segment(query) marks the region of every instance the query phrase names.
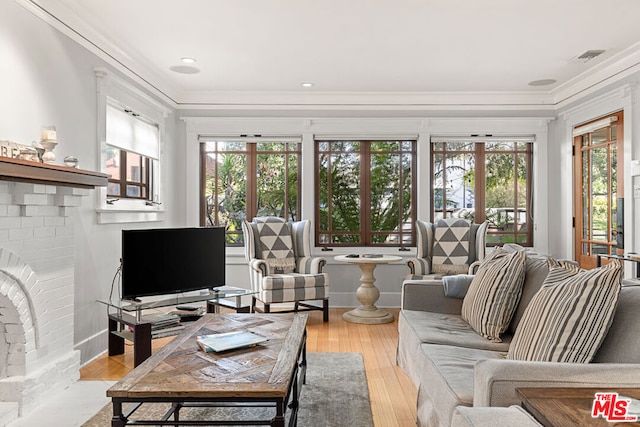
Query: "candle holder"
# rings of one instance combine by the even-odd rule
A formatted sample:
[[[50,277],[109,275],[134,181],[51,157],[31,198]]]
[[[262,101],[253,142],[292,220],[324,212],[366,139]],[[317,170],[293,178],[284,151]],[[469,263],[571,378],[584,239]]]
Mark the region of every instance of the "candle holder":
[[[55,155],[52,151],[57,144],[57,135],[56,130],[54,126],[43,126],[41,130],[41,140],[40,144],[45,150],[42,156],[42,162],[50,164],[54,163],[56,159]]]
[[[55,162],[56,158],[55,155],[52,150],[54,149],[57,144],[57,141],[41,141],[40,143],[44,149],[45,151],[42,156],[42,159],[43,163],[51,164]]]

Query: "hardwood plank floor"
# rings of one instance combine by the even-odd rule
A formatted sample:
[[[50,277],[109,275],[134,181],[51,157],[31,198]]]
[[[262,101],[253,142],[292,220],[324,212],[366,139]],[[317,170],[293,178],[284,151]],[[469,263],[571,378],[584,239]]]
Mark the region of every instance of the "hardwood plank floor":
[[[309,321],[307,325],[307,352],[358,352],[363,355],[375,427],[404,427],[416,425],[416,408],[417,390],[411,381],[395,363],[397,339],[397,316],[399,309],[387,309],[396,319],[393,323],[378,325],[365,325],[350,323],[343,320],[341,315],[349,309],[330,309],[330,321],[323,324],[321,312],[310,312]],[[81,369],[81,380],[118,380],[133,369],[133,354],[131,345],[127,345],[125,354],[112,357],[102,356]],[[153,351],[156,351],[173,338],[153,340]]]

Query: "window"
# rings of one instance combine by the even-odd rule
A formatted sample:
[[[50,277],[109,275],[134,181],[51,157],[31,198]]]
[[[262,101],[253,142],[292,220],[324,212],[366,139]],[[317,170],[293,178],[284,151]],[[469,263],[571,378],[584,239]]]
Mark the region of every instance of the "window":
[[[150,158],[109,145],[107,145],[106,173],[111,176],[108,181],[107,196],[117,198],[128,198],[149,200],[151,193],[149,186],[151,165]]]
[[[96,68],[97,118],[96,122],[100,157],[100,171],[109,175],[108,186],[96,189],[99,202],[96,209],[98,224],[162,221],[165,214],[162,205],[164,191],[161,178],[165,132],[165,121],[171,112],[171,108],[102,68]]]
[[[333,246],[393,246],[400,247],[416,245],[413,223],[416,217],[415,196],[415,141],[409,140],[325,140],[317,139],[316,147],[316,245],[324,247]]]
[[[516,139],[479,142],[467,141],[463,139],[440,139],[434,138],[431,145],[432,173],[431,216],[433,221],[443,218],[460,217],[470,219],[477,222],[489,221],[487,245],[500,245],[506,243],[515,243],[525,246],[533,246],[531,197],[532,193],[532,143]]]
[[[145,121],[140,115],[127,108],[115,105],[107,105],[106,136],[106,149],[105,172],[110,175],[107,190],[107,197],[115,199],[133,199],[152,200],[153,166],[154,161],[158,156],[158,127]]]
[[[226,226],[227,246],[240,246],[244,245],[242,233],[242,220],[252,220],[255,216],[278,216],[292,221],[299,220],[300,204],[299,196],[300,182],[299,174],[301,157],[299,141],[276,140],[251,142],[227,140],[217,140],[201,142],[201,226]]]

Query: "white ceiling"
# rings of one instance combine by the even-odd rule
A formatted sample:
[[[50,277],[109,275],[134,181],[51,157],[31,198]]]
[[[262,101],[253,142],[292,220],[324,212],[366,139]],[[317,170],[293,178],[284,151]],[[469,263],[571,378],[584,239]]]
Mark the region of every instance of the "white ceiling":
[[[47,19],[113,64],[158,91],[177,105],[252,103],[451,103],[557,105],[572,97],[640,69],[640,0],[232,0],[18,0],[46,11]],[[186,56],[195,58],[198,74],[178,74],[169,69]],[[588,62],[575,60],[586,50],[604,49],[606,53]],[[529,86],[530,81],[553,78],[558,82],[549,86]],[[301,82],[314,82],[311,88],[302,87]]]

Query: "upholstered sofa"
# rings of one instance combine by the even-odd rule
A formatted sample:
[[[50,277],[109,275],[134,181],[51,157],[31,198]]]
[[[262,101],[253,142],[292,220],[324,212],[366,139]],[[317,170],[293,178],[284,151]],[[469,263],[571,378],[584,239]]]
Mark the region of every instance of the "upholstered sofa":
[[[463,298],[446,297],[442,281],[406,280],[403,284],[401,310],[398,323],[399,335],[397,363],[418,387],[417,425],[424,426],[474,425],[473,419],[491,420],[490,425],[511,425],[517,419],[519,425],[538,425],[519,406],[521,402],[516,390],[520,387],[545,387],[549,386],[576,387],[640,387],[640,286],[622,286],[610,328],[591,363],[576,363],[511,360],[505,359],[513,337],[526,308],[550,272],[546,258],[528,256],[526,260],[524,283],[518,305],[506,332],[501,337],[501,342],[491,341],[481,336],[462,319],[461,313]]]

